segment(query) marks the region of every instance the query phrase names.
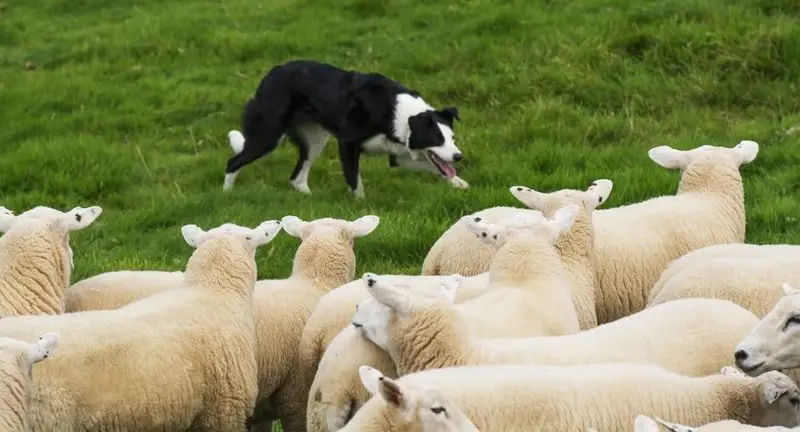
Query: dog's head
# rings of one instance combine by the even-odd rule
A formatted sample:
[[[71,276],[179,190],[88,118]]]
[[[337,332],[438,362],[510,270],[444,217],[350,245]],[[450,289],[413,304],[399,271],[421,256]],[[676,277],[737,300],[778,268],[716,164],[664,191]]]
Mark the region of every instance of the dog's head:
[[[451,163],[461,161],[462,155],[455,143],[453,127],[453,122],[459,119],[457,108],[450,107],[439,110],[429,110],[409,117],[408,121],[410,133],[407,144],[410,151],[423,154],[436,166],[444,177],[453,178],[457,172]]]

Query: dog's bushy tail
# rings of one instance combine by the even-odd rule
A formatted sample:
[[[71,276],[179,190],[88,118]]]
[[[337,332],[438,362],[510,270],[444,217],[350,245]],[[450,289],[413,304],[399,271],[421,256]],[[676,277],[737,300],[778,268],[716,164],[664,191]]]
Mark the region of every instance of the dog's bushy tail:
[[[232,130],[228,132],[229,143],[234,153],[237,154],[241,153],[244,149],[245,145],[245,138],[243,134],[237,130]]]

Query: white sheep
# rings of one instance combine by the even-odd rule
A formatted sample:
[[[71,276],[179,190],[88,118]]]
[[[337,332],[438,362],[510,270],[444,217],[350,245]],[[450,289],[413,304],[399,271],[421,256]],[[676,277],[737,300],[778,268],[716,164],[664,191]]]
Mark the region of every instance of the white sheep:
[[[357,303],[369,297],[363,282],[359,279],[328,293],[320,302],[308,322],[300,346],[300,361],[307,366],[300,369],[305,372],[306,382],[297,388],[307,400],[307,409],[300,413],[307,422],[306,426],[308,431],[336,430],[342,427],[358,408],[368,399],[369,395],[360,383],[357,371],[358,366],[365,364],[385,370],[388,375],[396,376],[393,362],[387,353],[368,341],[349,324]],[[477,297],[486,291],[488,284],[488,272],[477,276],[462,278],[455,276],[415,276],[385,275],[386,280],[396,280],[397,286],[407,289],[411,286],[437,286],[442,283],[459,283],[459,288],[455,303],[461,303]],[[475,321],[476,331],[492,331],[494,327],[484,326],[482,316]],[[503,329],[507,334],[519,333],[519,329]],[[522,332],[530,331],[523,327]]]
[[[187,262],[184,286],[162,292],[112,311],[93,311],[50,316],[0,318],[0,335],[24,340],[51,329],[61,333],[59,354],[38,368],[30,411],[32,431],[124,430],[186,430],[227,432],[244,430],[254,407],[257,391],[256,343],[251,300],[256,277],[255,251],[257,247],[271,241],[281,229],[278,221],[267,221],[253,229],[226,223],[207,232],[194,225],[181,227],[185,241],[196,249]]]
[[[563,233],[569,229],[577,213],[577,206],[568,206],[551,220],[537,217],[523,216],[515,220],[507,219],[508,227],[472,221],[471,225],[481,233],[486,232],[489,240],[498,245],[510,240],[511,247],[499,255],[489,273],[495,280],[484,294],[456,305],[460,312],[466,317],[472,332],[481,337],[497,337],[516,338],[536,336],[561,331],[548,328],[547,321],[568,318],[573,334],[579,330],[570,294],[555,295],[551,292],[565,289],[560,284],[565,278],[560,259],[553,245]],[[354,337],[347,327],[331,344],[323,355],[309,393],[307,415],[307,428],[309,432],[339,430],[367,399],[369,394],[358,383],[355,365],[360,361],[380,366],[391,363],[391,358],[364,337]],[[513,237],[527,238],[531,248],[520,248],[526,251],[524,259],[519,259],[511,253],[515,248]],[[386,368],[387,373],[396,372],[393,368]],[[360,304],[376,301],[368,298]]]
[[[308,396],[323,354],[334,339],[350,322],[352,314],[357,304],[369,296],[362,281],[358,279],[333,290],[323,296],[319,301],[307,321],[300,341],[296,371],[297,379],[289,390],[296,394],[293,398],[300,400],[309,407],[317,403]],[[397,285],[407,287],[411,285],[437,286],[445,280],[459,281],[457,303],[473,298],[485,292],[488,287],[488,273],[466,278],[459,275],[439,276],[397,275],[383,275]],[[389,363],[388,355],[380,350],[368,350],[366,354],[362,353],[358,357],[359,362],[352,367],[335,370],[327,369],[324,374],[333,379],[332,374],[354,376],[357,390],[363,393],[363,388],[357,379],[355,371],[360,364],[370,364],[380,362],[385,357]],[[300,410],[296,410],[282,421],[291,424],[306,424],[306,405]],[[346,347],[344,351],[365,351],[360,347]],[[374,359],[370,356],[374,351],[381,359]]]
[[[33,366],[51,356],[58,346],[59,333],[47,333],[42,335],[35,341],[30,343],[15,339],[0,337],[0,390],[0,430],[7,432],[25,432],[29,430],[28,408],[33,387]]]
[[[739,167],[755,160],[759,150],[757,142],[744,140],[732,148],[705,145],[688,151],[677,150],[665,145],[649,149],[648,156],[656,163],[668,169],[681,169],[681,178],[676,195],[655,197],[642,202],[593,212],[596,266],[596,296],[598,324],[609,322],[643,309],[651,289],[661,273],[671,261],[693,250],[715,244],[743,242],[745,231],[744,191]],[[491,256],[487,255],[481,265],[472,264],[474,271],[479,272],[488,267]]]
[[[98,206],[86,208],[76,207],[66,213],[52,208],[39,206],[16,216],[8,209],[0,208],[0,228],[5,234],[0,240],[0,316],[41,315],[62,313],[64,292],[69,285],[73,266],[73,254],[70,244],[70,232],[84,229],[93,223],[102,213],[102,208]]]
[[[651,289],[661,273],[671,261],[693,250],[715,244],[743,242],[745,233],[744,190],[739,166],[752,162],[758,154],[759,146],[755,141],[742,141],[732,148],[705,145],[688,151],[677,150],[667,146],[654,147],[648,153],[650,159],[666,169],[680,169],[681,177],[676,195],[656,197],[642,202],[595,212],[595,255],[597,259],[597,303],[598,323],[603,324],[634,313],[644,308]]]
[[[377,275],[366,273],[363,278],[365,285],[377,302],[363,302],[353,317],[353,323],[374,343],[389,353],[400,373],[405,374],[435,368],[488,364],[517,364],[572,365],[619,362],[656,364],[668,370],[691,376],[701,376],[715,373],[731,361],[731,351],[759,320],[754,314],[729,301],[710,299],[687,299],[666,303],[592,329],[569,335],[510,339],[482,339],[469,330],[468,319],[462,316],[452,301],[459,286],[444,284],[434,287],[404,289],[392,286]]]
[[[734,420],[723,420],[703,425],[704,426],[694,427],[668,422],[659,418],[653,419],[644,415],[640,415],[636,417],[634,425],[634,432],[661,432],[661,425],[667,430],[673,432],[752,432],[756,431],[775,432],[790,431],[791,429],[779,426],[769,427],[762,427],[743,424]]]
[[[594,232],[592,214],[596,208],[607,200],[613,188],[613,181],[605,179],[594,180],[585,191],[565,189],[549,193],[540,192],[524,186],[514,186],[510,188],[511,194],[528,207],[541,211],[545,217],[551,217],[558,209],[571,204],[578,205],[580,211],[570,230],[559,238],[555,245],[563,261],[568,277],[572,283],[573,297],[581,330],[586,330],[597,327],[595,292],[595,279]]]
[[[295,216],[286,216],[280,221],[284,231],[290,235],[299,238],[301,242],[294,256],[292,275],[287,279],[257,281],[253,296],[254,314],[258,347],[257,356],[259,367],[259,391],[258,400],[253,416],[253,430],[270,430],[272,421],[280,419],[284,431],[291,432],[304,429],[305,419],[294,414],[305,410],[307,394],[298,395],[295,389],[303,383],[304,379],[298,372],[298,349],[306,322],[321,297],[330,291],[354,279],[356,264],[356,258],[353,248],[355,239],[366,236],[376,229],[379,223],[378,216],[367,215],[353,221],[325,218],[306,222]]]
[[[535,210],[504,206],[489,208],[475,212],[459,219],[439,237],[428,252],[424,260],[422,268],[422,275],[437,275],[460,274],[467,276],[473,276],[487,271],[495,250],[487,244],[476,239],[468,227],[468,223],[476,217],[491,223],[499,223],[505,218],[522,214],[534,217],[541,216],[541,211]]]
[[[749,375],[756,376],[771,371],[796,368],[800,368],[800,291],[787,283],[783,283],[782,287],[785,294],[774,307],[751,331],[737,346],[734,353],[737,366]]]
[[[741,263],[740,259],[748,259],[800,257],[800,245],[778,244],[763,245],[740,243],[730,243],[709,246],[697,249],[681,256],[670,263],[654,284],[648,296],[648,304],[658,296],[666,284],[677,275],[685,273],[691,268],[694,270],[718,259],[736,259],[737,266]],[[772,285],[778,286],[780,281]]]
[[[64,292],[64,312],[77,312],[93,310],[107,310],[116,309],[136,301],[168,289],[181,286],[184,278],[183,272],[153,271],[146,270],[136,271],[123,270],[101,273],[84,279],[73,284]]]
[[[582,366],[536,366],[514,365],[472,366],[437,369],[406,375],[395,381],[366,366],[360,371],[365,387],[377,394],[381,381],[389,381],[394,384],[392,397],[374,396],[358,411],[343,431],[375,432],[387,430],[397,417],[409,416],[408,406],[403,404],[407,389],[422,385],[437,387],[454,407],[458,407],[479,430],[512,432],[580,430],[619,431],[629,430],[631,421],[639,414],[669,418],[688,424],[701,424],[728,419],[761,426],[777,425],[794,427],[800,424],[800,388],[785,375],[775,371],[753,379],[728,366],[718,374],[701,377],[689,377],[671,372],[654,365],[623,363],[607,363]]]
[[[512,194],[529,208],[522,208],[503,206],[484,209],[462,218],[444,232],[431,248],[423,262],[422,275],[437,275],[455,273],[470,276],[487,271],[495,250],[472,236],[465,222],[478,217],[490,223],[502,223],[503,219],[518,215],[538,215],[544,208],[551,207],[550,216],[555,209],[567,204],[583,204],[587,212],[606,202],[614,184],[608,180],[594,181],[586,191],[567,189],[550,193],[537,192],[527,187],[515,186],[510,189]],[[560,243],[559,248],[566,245]],[[524,190],[518,191],[520,187]]]

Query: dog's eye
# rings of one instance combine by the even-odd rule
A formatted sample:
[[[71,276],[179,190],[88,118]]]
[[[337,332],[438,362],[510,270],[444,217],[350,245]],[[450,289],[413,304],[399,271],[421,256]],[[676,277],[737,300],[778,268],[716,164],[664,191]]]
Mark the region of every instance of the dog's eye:
[[[446,409],[443,407],[432,407],[431,410],[434,414],[441,414],[446,412]]]

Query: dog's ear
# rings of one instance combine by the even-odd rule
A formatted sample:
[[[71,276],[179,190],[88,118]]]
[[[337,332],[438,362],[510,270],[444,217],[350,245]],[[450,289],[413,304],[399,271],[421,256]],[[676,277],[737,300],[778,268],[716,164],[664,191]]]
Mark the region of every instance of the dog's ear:
[[[446,107],[436,113],[440,116],[452,124],[454,120],[460,120],[458,115],[458,111],[456,107]]]

